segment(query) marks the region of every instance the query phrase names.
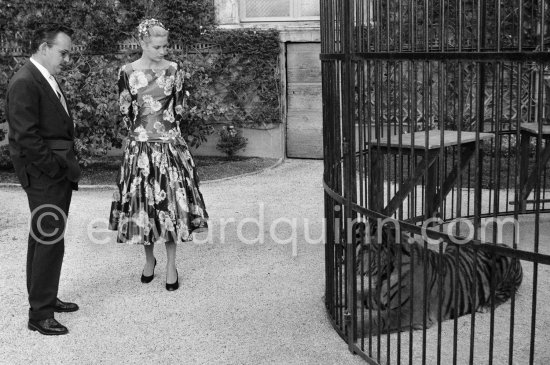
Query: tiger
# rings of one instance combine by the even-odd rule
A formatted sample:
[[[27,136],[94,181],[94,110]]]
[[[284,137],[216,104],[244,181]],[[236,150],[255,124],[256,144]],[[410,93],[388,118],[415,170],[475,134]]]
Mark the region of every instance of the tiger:
[[[494,303],[495,307],[507,301],[518,289],[522,282],[523,274],[521,263],[519,259],[474,247],[470,244],[458,245],[449,242],[442,253],[426,248],[424,239],[411,236],[403,232],[400,241],[396,242],[396,227],[383,226],[377,240],[371,236],[370,242],[366,242],[365,223],[359,222],[355,225],[356,239],[356,252],[355,269],[357,277],[357,309],[365,308],[364,312],[360,314],[357,328],[363,335],[403,331],[411,329],[417,330],[430,327],[437,322],[440,314],[441,321],[450,320],[477,311],[482,312],[488,309]],[[492,277],[494,281],[494,297],[490,291]],[[471,294],[474,284],[476,296]],[[458,289],[453,290],[456,282]],[[424,295],[427,299],[424,307]]]

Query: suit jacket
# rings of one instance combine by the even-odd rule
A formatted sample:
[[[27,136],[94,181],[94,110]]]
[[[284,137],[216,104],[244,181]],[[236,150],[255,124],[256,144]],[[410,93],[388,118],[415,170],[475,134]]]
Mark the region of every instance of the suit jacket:
[[[60,100],[48,82],[32,62],[28,61],[11,79],[7,90],[6,113],[9,127],[8,136],[10,153],[16,173],[24,189],[29,185],[28,175],[39,178],[44,175],[48,178],[56,180],[66,178],[72,182],[73,189],[77,189],[81,172],[74,151],[74,125],[71,115],[67,114]]]

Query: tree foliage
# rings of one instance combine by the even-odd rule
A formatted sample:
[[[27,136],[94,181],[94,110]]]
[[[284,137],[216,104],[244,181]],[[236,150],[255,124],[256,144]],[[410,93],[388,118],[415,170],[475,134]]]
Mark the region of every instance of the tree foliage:
[[[70,1],[62,0],[0,0],[0,34],[5,34],[6,39],[19,44],[27,50],[29,36],[38,25],[45,22],[53,22],[64,23],[75,30],[74,38],[80,46],[84,47],[84,53],[103,53],[116,51],[118,43],[135,35],[135,28],[141,19],[154,17],[166,23],[175,39],[182,43],[191,44],[198,40],[202,31],[213,28],[215,24],[215,9],[212,1],[208,0],[77,0]]]

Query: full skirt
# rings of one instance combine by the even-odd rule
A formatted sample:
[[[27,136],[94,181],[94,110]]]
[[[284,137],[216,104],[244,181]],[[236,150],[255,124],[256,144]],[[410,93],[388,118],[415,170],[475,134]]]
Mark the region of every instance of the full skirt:
[[[113,196],[109,221],[109,228],[117,231],[117,241],[132,244],[150,244],[170,242],[184,242],[193,240],[192,233],[206,230],[208,217],[202,195],[199,189],[199,180],[193,159],[186,145],[181,143],[145,142],[131,140],[125,149],[117,180],[118,189]]]

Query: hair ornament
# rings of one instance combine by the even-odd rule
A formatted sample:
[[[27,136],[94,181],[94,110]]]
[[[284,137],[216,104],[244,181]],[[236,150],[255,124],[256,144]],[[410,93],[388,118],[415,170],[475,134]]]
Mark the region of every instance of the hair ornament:
[[[150,28],[155,27],[153,26],[158,26],[166,30],[168,29],[158,20],[153,18],[150,19],[146,19],[141,22],[138,27],[138,34],[140,39],[143,39],[150,36],[150,31],[149,33]]]

